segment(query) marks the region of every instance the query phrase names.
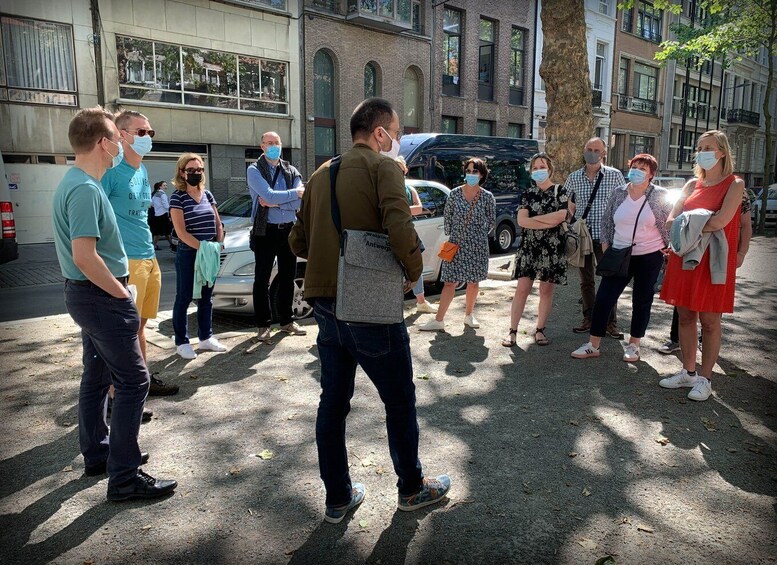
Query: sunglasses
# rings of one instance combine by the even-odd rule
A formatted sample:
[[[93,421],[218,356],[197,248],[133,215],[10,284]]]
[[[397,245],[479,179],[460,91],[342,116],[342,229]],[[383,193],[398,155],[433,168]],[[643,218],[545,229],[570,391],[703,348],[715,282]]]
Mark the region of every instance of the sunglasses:
[[[152,138],[154,138],[155,134],[155,130],[151,129],[148,129],[140,128],[135,130],[135,134],[134,132],[133,135],[137,135],[141,137],[143,137],[147,135]],[[125,131],[129,133],[133,133],[129,130],[125,129],[122,131]]]
[[[188,174],[193,174],[202,173],[204,172],[204,168],[186,168],[188,169],[184,169],[184,172]]]

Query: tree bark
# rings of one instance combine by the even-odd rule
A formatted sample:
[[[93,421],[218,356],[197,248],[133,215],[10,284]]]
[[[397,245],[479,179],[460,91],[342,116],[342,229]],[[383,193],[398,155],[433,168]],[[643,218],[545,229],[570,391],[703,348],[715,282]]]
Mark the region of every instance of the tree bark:
[[[589,73],[584,0],[543,0],[541,16],[544,39],[542,57],[539,73],[545,83],[547,106],[546,151],[553,160],[555,170],[553,181],[562,183],[569,174],[583,165],[582,153],[585,143],[593,134],[592,90]]]

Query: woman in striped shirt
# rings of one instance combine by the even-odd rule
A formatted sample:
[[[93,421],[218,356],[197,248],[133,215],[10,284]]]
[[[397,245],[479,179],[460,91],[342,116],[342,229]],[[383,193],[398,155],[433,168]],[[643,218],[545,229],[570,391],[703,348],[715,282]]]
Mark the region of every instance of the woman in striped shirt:
[[[196,355],[189,342],[187,312],[188,306],[192,302],[196,255],[201,241],[223,241],[224,235],[223,228],[213,195],[205,189],[204,160],[196,153],[185,153],[178,158],[175,177],[172,181],[176,189],[170,200],[170,214],[179,242],[176,254],[176,295],[173,311],[173,324],[177,352],[183,359],[194,359]],[[212,334],[212,287],[203,286],[197,306],[199,349],[222,352],[227,350]]]

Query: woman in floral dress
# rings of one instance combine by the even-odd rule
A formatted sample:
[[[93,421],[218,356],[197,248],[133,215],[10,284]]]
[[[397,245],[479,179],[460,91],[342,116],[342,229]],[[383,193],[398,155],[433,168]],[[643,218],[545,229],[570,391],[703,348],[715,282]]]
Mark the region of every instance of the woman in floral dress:
[[[508,336],[501,344],[511,348],[516,342],[518,324],[523,314],[527,298],[532,289],[535,279],[540,279],[538,316],[534,337],[535,343],[543,346],[550,343],[545,334],[545,325],[552,308],[553,293],[556,284],[566,284],[566,260],[564,252],[561,223],[574,211],[574,204],[563,186],[552,183],[553,163],[546,153],[538,153],[530,160],[530,171],[534,184],[524,191],[517,218],[518,224],[523,228],[515,275],[518,280],[511,308],[511,321]]]
[[[467,283],[466,291],[464,324],[472,328],[479,328],[479,323],[473,313],[475,303],[479,289],[479,282],[487,278],[489,254],[488,243],[488,234],[494,225],[495,219],[495,200],[493,194],[482,187],[488,177],[488,169],[484,160],[472,158],[464,163],[465,184],[452,190],[445,205],[444,218],[444,229],[451,242],[459,244],[460,248],[451,262],[443,261],[441,271],[441,279],[444,283],[436,318],[418,329],[422,331],[440,331],[445,329],[444,316],[453,299],[456,287],[461,283]]]

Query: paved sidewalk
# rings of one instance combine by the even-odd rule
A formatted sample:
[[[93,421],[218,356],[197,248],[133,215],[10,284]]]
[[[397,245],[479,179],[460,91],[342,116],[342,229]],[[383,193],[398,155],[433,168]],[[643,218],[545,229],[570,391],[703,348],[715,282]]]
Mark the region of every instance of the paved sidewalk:
[[[421,435],[421,459],[426,474],[450,473],[454,483],[448,501],[411,514],[396,511],[396,481],[386,443],[385,417],[374,387],[359,370],[348,423],[350,473],[368,489],[364,503],[338,526],[323,522],[323,491],[317,466],[315,423],[320,378],[315,323],[306,319],[307,337],[275,336],[269,344],[254,343],[251,331],[236,332],[221,323],[214,328],[230,350],[224,354],[204,353],[188,363],[166,348],[149,345],[150,367],[164,380],[181,386],[178,395],[148,399],[155,418],[140,428],[141,446],[152,454],[146,472],[180,481],[174,496],[153,502],[107,503],[105,477],[85,478],[78,449],[77,404],[81,362],[80,334],[67,315],[0,324],[0,343],[4,344],[0,408],[0,563],[252,563],[403,564],[512,563],[590,564],[610,554],[618,564],[774,564],[777,553],[777,395],[774,262],[777,239],[758,239],[751,246],[749,269],[739,277],[736,314],[724,316],[723,348],[714,376],[714,396],[700,404],[686,399],[688,389],[664,390],[656,382],[681,367],[677,355],[663,356],[653,350],[666,339],[672,309],[656,300],[640,363],[624,364],[620,342],[607,338],[600,359],[574,360],[568,354],[586,339],[569,330],[579,319],[577,279],[571,272],[569,286],[558,288],[547,330],[550,346],[536,347],[531,336],[537,309],[537,288],[529,299],[514,349],[499,345],[506,333],[514,281],[484,282],[475,310],[482,325],[477,331],[462,326],[464,295],[458,294],[447,316],[447,333],[419,332],[417,326],[430,317],[416,315],[409,300],[407,308]],[[164,315],[153,332],[164,338],[173,332]],[[629,319],[629,290],[619,304],[622,324]]]
[[[42,244],[29,244],[19,246],[19,259],[0,265],[0,288],[10,288],[57,283],[61,283],[63,279],[57,259],[54,243],[46,243]],[[162,272],[174,271],[174,253],[170,251],[165,242],[165,246],[160,248],[157,252],[157,258]]]

